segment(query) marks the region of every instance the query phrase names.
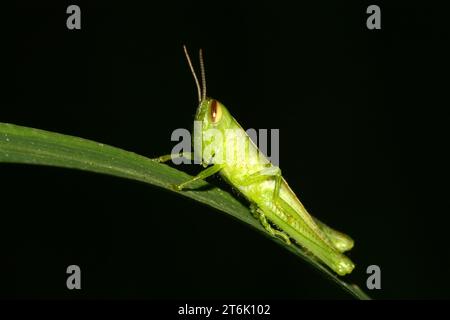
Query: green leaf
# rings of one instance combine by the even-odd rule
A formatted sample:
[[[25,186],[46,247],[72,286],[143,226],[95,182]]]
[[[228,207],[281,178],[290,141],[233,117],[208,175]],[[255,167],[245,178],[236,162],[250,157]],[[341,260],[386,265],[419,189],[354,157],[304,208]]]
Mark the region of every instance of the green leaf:
[[[291,245],[287,245],[282,241],[269,235],[251,214],[249,209],[227,192],[213,186],[202,180],[193,185],[191,189],[200,188],[200,190],[176,191],[171,186],[187,180],[190,176],[167,165],[161,164],[140,155],[117,148],[81,138],[10,124],[0,123],[0,162],[55,166],[82,170],[106,174],[136,180],[160,187],[190,198],[210,206],[228,214],[250,226],[307,262],[335,283],[358,299],[370,299],[359,287],[345,282],[321,264],[312,256],[299,247]]]

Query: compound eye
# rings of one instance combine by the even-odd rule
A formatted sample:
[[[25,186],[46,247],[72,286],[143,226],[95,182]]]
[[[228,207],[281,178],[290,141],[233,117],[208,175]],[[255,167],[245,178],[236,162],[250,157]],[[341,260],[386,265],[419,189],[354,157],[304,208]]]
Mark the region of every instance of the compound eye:
[[[211,105],[211,120],[214,124],[219,122],[222,116],[222,109],[220,105],[217,100],[212,100]]]

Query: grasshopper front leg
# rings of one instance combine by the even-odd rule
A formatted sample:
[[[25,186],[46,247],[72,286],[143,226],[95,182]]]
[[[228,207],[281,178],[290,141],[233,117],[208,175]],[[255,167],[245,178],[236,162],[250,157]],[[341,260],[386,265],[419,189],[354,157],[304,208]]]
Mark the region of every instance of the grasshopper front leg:
[[[177,185],[174,185],[174,187],[177,191],[181,191],[182,190],[188,185],[198,180],[203,180],[210,176],[211,176],[218,172],[223,168],[223,164],[216,164],[207,168],[191,179],[187,181]]]
[[[216,165],[211,166],[206,169],[202,171],[196,176],[189,180],[180,184],[172,186],[178,191],[181,191],[188,185],[198,180],[202,180],[220,171],[223,167],[223,165],[216,164]],[[190,160],[194,160],[194,154],[191,152],[182,152],[178,154],[170,154],[151,159],[157,162],[162,163],[166,162],[172,159],[184,158]]]
[[[157,162],[162,163],[166,162],[172,159],[176,159],[183,158],[190,160],[193,160],[194,156],[195,155],[191,152],[180,152],[182,153],[175,154],[171,154],[165,155],[155,158],[152,159],[152,160]]]

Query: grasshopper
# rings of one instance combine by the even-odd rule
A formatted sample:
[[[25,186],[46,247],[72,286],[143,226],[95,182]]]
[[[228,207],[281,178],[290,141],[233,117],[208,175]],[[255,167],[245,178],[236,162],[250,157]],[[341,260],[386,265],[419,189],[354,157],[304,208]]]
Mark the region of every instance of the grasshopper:
[[[272,164],[262,153],[224,105],[217,100],[206,96],[206,78],[202,53],[200,49],[201,87],[186,47],[184,46],[185,55],[196,85],[199,102],[194,120],[201,123],[201,135],[194,135],[194,153],[184,153],[162,156],[154,160],[161,162],[180,157],[198,158],[205,169],[193,178],[173,187],[179,190],[184,190],[192,182],[218,174],[249,201],[252,214],[257,218],[268,233],[283,240],[289,245],[300,245],[336,273],[341,276],[351,273],[354,268],[354,263],[342,253],[349,250],[354,246],[354,241],[348,236],[329,227],[309,214],[283,177],[280,168]],[[213,130],[223,133],[231,130],[238,133],[239,141],[245,148],[231,148],[236,144],[218,139],[211,139],[211,135],[205,134]],[[229,154],[240,155],[245,151],[249,151],[237,161],[229,157],[225,160],[217,155]],[[202,146],[199,151],[198,145]]]

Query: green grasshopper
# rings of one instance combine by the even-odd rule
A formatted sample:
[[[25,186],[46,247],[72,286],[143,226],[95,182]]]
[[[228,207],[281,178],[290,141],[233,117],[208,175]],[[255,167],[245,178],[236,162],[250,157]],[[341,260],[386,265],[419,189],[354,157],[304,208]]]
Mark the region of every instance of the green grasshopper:
[[[351,273],[354,267],[352,261],[342,253],[351,249],[354,243],[350,237],[329,227],[310,215],[282,176],[280,168],[270,163],[239,124],[233,117],[222,103],[206,96],[206,86],[205,71],[202,54],[200,49],[200,60],[202,87],[199,82],[187,50],[184,45],[185,55],[196,84],[199,103],[195,118],[196,122],[201,122],[201,134],[193,136],[194,153],[184,153],[168,155],[154,159],[161,162],[180,157],[192,158],[197,157],[205,169],[196,176],[189,180],[173,187],[178,190],[182,190],[195,181],[209,177],[217,173],[228,183],[242,194],[250,203],[250,209],[252,213],[272,236],[280,238],[290,245],[294,242],[304,248],[341,276]],[[239,141],[245,148],[232,148],[235,144],[219,139],[211,139],[211,135],[205,134],[212,130],[221,133],[232,130],[239,133]],[[229,157],[224,161],[223,156],[219,159],[218,155],[229,154],[242,156],[243,151],[246,155],[236,162],[235,157]],[[198,145],[202,146],[199,151]]]

